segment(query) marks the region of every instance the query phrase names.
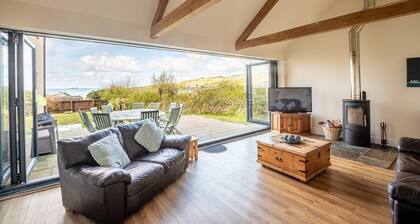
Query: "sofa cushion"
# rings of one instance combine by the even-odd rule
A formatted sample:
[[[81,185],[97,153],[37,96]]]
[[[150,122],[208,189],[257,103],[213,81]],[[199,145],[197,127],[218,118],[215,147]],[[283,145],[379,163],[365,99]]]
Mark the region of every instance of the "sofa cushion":
[[[418,174],[420,175],[420,155],[408,153],[399,153],[397,160],[397,171],[401,171],[413,173]]]
[[[122,144],[122,138],[120,132],[115,128],[109,128],[89,134],[77,137],[66,139],[61,140],[58,142],[60,158],[60,161],[66,169],[75,165],[83,165],[98,166],[97,162],[93,158],[88,150],[88,146],[97,141],[111,134],[116,134]]]
[[[407,203],[413,205],[420,206],[420,176],[414,173],[406,172],[397,172],[393,182],[388,185],[388,191],[391,198],[398,201]]]
[[[181,162],[182,162],[185,157],[185,152],[177,149],[169,148],[163,148],[165,149],[161,149],[156,152],[150,153],[140,156],[134,158],[133,160],[138,161],[152,162],[155,163],[163,165],[165,169],[165,172],[170,169],[171,169],[177,165]]]
[[[137,132],[134,137],[135,141],[141,145],[145,148],[150,152],[155,152],[159,150],[161,145],[164,138],[164,134],[162,131],[156,124],[153,119],[147,119]]]
[[[164,169],[162,165],[154,163],[138,161],[133,161],[123,168],[128,171],[131,176],[131,183],[127,185],[127,196],[129,197],[134,195],[144,190],[152,184],[159,180],[164,174]]]
[[[117,127],[121,134],[124,141],[123,142],[123,146],[131,160],[136,156],[141,155],[148,153],[148,152],[145,148],[135,141],[134,137],[137,132],[144,123],[146,121],[142,121],[138,122],[127,124],[118,125]]]
[[[122,182],[127,184],[131,182],[131,177],[127,170],[122,169],[109,167],[91,166],[81,165],[83,166],[75,166],[70,168],[65,171],[75,179],[93,185],[100,187],[105,187],[113,184]]]
[[[420,154],[420,139],[413,138],[407,137],[401,137],[399,140],[398,147],[398,151],[401,152]]]
[[[100,166],[107,167],[122,168],[129,164],[130,160],[127,155],[118,139],[118,137],[114,134],[109,135],[95,142],[88,146],[89,151],[94,159]]]

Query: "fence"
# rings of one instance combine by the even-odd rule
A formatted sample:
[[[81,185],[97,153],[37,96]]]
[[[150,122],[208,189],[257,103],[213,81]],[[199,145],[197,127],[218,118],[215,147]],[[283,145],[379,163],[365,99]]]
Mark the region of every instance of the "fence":
[[[90,100],[84,100],[64,101],[47,101],[47,108],[48,112],[53,113],[71,112],[75,112],[81,110],[85,111],[90,109],[88,108],[96,107],[100,108],[104,101],[100,100],[92,100],[88,99]]]

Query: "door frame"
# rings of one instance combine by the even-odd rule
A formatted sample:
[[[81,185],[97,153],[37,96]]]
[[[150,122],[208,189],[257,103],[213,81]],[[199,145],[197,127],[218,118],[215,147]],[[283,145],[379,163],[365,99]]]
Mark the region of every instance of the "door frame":
[[[246,93],[247,121],[249,122],[261,124],[270,125],[271,123],[271,116],[269,116],[269,121],[265,121],[254,119],[253,120],[252,111],[252,72],[251,67],[256,66],[267,64],[269,65],[269,86],[266,88],[276,88],[278,85],[278,62],[273,60],[269,60],[271,61],[266,61],[258,63],[246,65]],[[269,111],[267,107],[267,111],[269,114]],[[268,101],[268,97],[267,95],[267,99]]]
[[[19,138],[18,140],[19,148],[18,146],[19,156],[19,184],[27,182],[27,177],[34,166],[35,168],[37,161],[37,154],[36,150],[37,146],[37,138],[36,117],[37,113],[36,94],[36,47],[25,35],[25,33],[18,33],[17,56],[17,97],[19,102],[18,105],[18,134]],[[32,105],[31,109],[32,115],[32,128],[31,145],[30,154],[31,160],[27,166],[26,161],[26,152],[27,154],[26,146],[25,129],[26,125],[25,116],[25,76],[24,72],[25,43],[31,48],[31,58],[32,72],[31,76],[32,80]]]
[[[0,184],[1,189],[5,188],[7,190],[26,183],[28,173],[37,162],[36,151],[37,138],[36,121],[36,112],[37,108],[36,101],[36,49],[34,44],[29,39],[25,37],[23,32],[7,31],[1,31],[7,34],[8,38],[8,57],[9,99],[9,123],[10,165],[9,169],[10,177],[10,185],[4,186]],[[25,94],[24,85],[24,53],[25,43],[31,48],[31,56],[32,72],[31,76],[32,80],[32,99],[31,113],[33,114],[31,124],[32,122],[32,130],[30,156],[35,155],[35,159],[31,159],[30,164],[26,165],[25,123],[25,103],[24,98]]]

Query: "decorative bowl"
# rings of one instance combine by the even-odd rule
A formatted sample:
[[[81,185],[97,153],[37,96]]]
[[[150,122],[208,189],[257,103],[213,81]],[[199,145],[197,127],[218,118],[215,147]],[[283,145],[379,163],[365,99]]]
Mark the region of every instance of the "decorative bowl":
[[[294,144],[299,144],[303,142],[303,140],[301,136],[295,135],[297,136],[293,135],[285,135],[280,138],[283,143]]]

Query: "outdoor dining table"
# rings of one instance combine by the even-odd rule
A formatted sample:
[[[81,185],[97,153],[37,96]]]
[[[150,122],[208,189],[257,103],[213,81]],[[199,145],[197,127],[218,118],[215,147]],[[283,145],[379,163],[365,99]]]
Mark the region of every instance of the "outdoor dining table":
[[[131,110],[114,111],[110,113],[111,120],[115,123],[121,122],[125,122],[125,121],[129,122],[133,122],[141,120],[141,113],[147,111],[156,111],[153,109],[129,109]],[[165,112],[161,111],[159,111],[159,115],[160,117],[165,115]]]

